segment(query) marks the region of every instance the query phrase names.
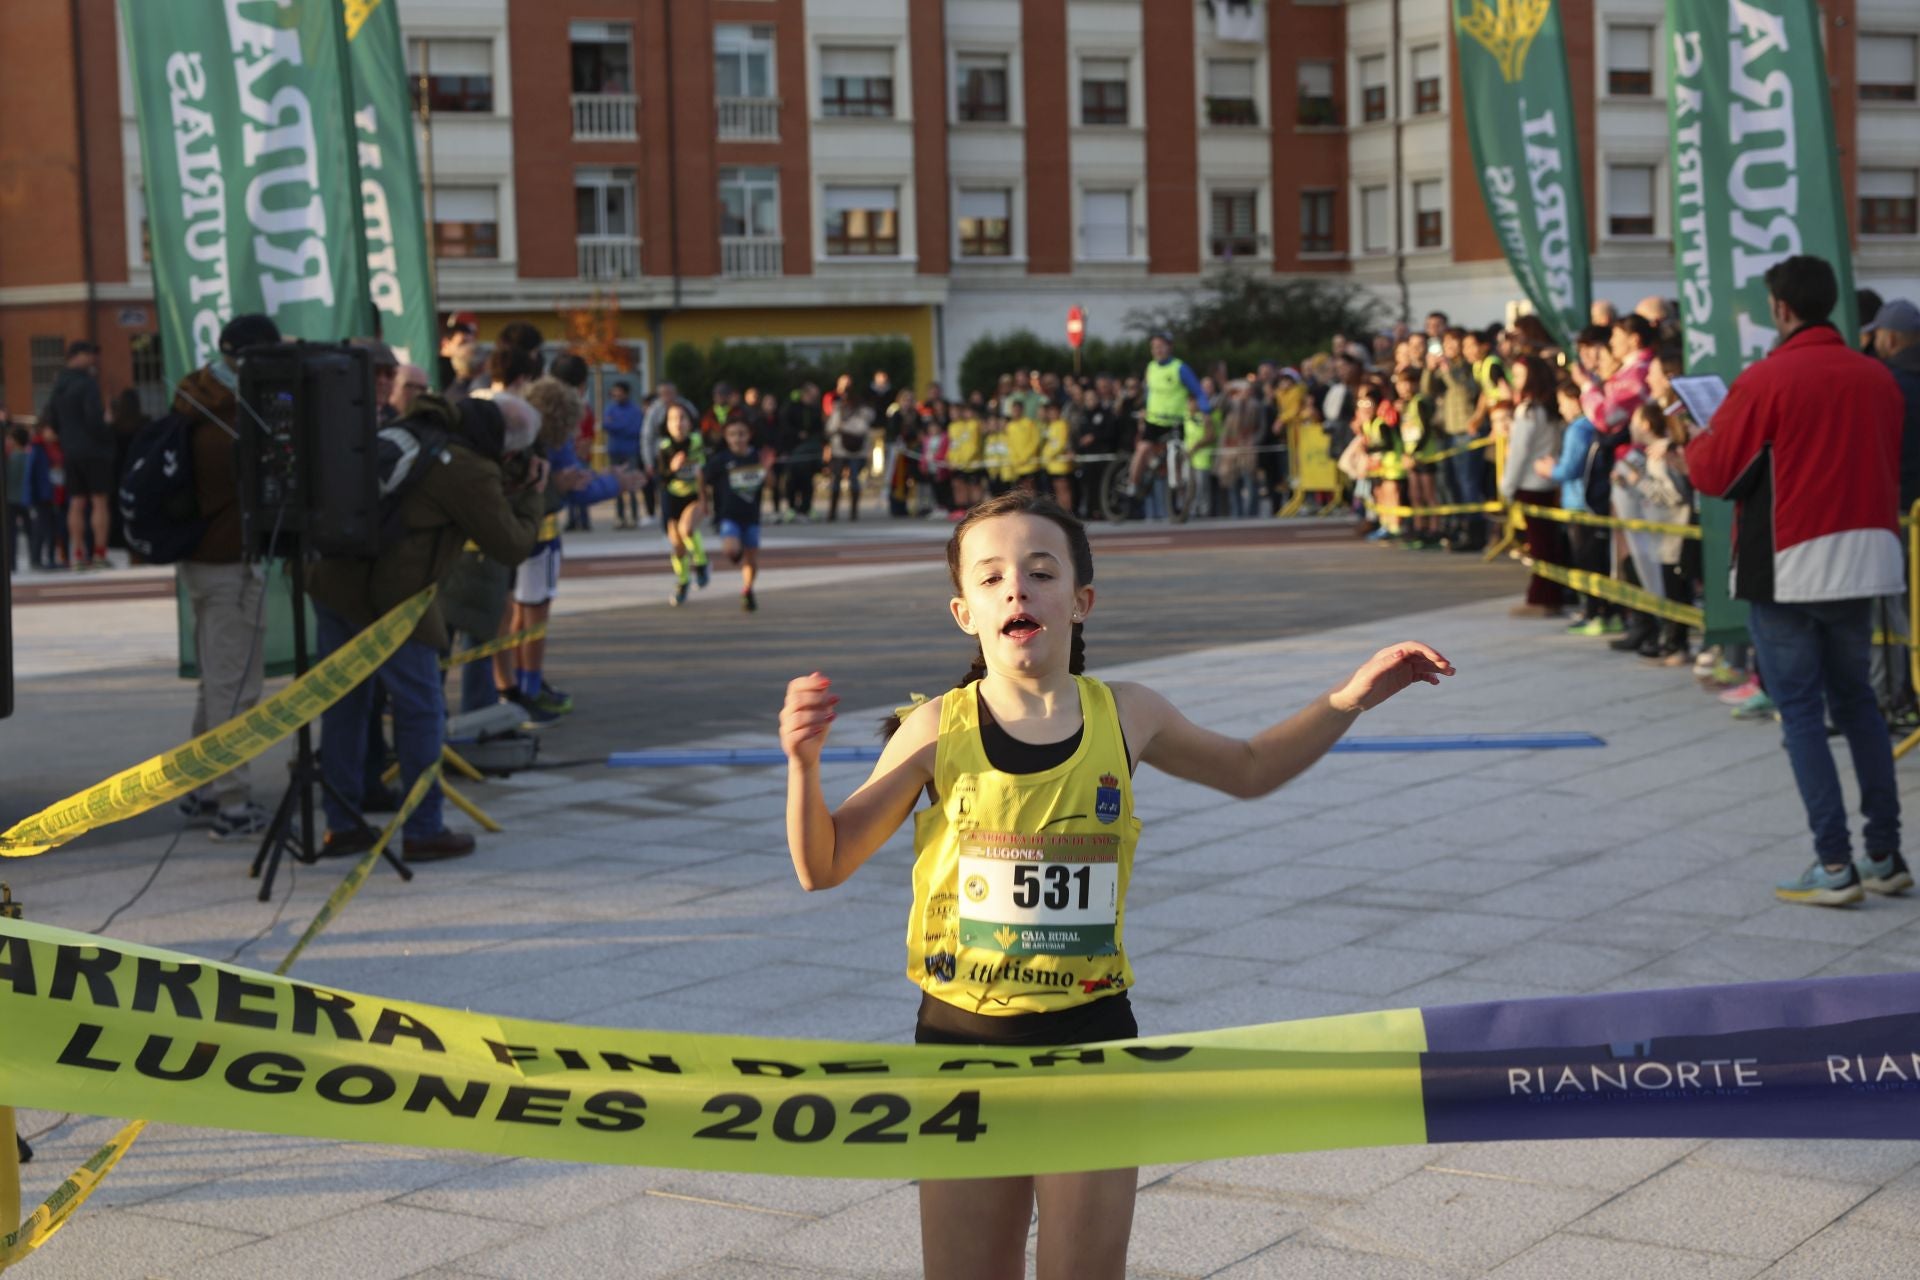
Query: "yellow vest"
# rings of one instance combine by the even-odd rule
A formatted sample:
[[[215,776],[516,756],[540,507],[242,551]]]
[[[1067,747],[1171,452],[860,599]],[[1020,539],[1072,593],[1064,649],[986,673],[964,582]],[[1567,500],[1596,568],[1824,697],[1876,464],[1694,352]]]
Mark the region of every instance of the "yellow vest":
[[[976,418],[959,418],[949,423],[948,434],[949,438],[947,460],[950,467],[958,471],[969,471],[979,467],[981,452],[981,422]]]
[[[1115,702],[1109,687],[1092,677],[1078,676],[1084,726],[1080,746],[1069,760],[1040,774],[1006,774],[990,767],[981,741],[977,683],[947,694],[942,702],[934,775],[936,803],[915,816],[914,906],[907,933],[908,977],[926,993],[971,1013],[1005,1015],[1061,1010],[1131,989],[1134,980],[1122,943],[1125,900],[1140,824],[1133,815],[1130,772]]]
[[[1183,426],[1187,417],[1189,393],[1182,378],[1183,370],[1187,367],[1177,358],[1172,358],[1164,364],[1150,361],[1147,367],[1145,379],[1147,397],[1144,415],[1149,424],[1171,427]]]
[[[1024,416],[1007,422],[1005,436],[1009,457],[1009,465],[1015,478],[1039,470],[1040,458],[1041,432],[1039,422]]]
[[[1043,436],[1041,454],[1044,467],[1048,474],[1054,476],[1070,476],[1074,466],[1069,435],[1069,424],[1063,417],[1042,425]]]

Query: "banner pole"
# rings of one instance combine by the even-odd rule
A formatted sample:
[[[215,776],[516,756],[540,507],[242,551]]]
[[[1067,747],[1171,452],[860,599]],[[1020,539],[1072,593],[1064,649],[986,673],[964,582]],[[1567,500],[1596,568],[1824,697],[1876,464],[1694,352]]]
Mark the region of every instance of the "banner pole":
[[[367,270],[368,256],[365,216],[365,200],[360,166],[354,85],[348,39],[347,0],[334,0],[330,5],[336,15],[336,58],[342,91],[345,155],[353,231],[353,253],[363,278],[363,289],[356,305],[355,327],[361,333],[335,336],[379,336],[378,312],[373,299],[371,273]]]

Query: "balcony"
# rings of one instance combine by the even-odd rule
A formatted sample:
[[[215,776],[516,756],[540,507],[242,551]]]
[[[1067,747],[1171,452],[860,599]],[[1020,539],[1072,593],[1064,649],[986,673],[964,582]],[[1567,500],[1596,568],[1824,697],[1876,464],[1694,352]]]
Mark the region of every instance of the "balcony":
[[[722,275],[734,278],[777,277],[783,273],[783,238],[778,236],[732,236],[722,235],[721,239]]]
[[[588,281],[621,281],[638,279],[640,272],[640,241],[633,236],[576,236],[578,273],[580,279]]]
[[[779,100],[774,98],[740,97],[722,97],[716,99],[719,141],[777,141],[779,137]]]
[[[629,141],[638,139],[635,125],[637,97],[631,94],[576,94],[572,95],[573,138],[577,141]]]

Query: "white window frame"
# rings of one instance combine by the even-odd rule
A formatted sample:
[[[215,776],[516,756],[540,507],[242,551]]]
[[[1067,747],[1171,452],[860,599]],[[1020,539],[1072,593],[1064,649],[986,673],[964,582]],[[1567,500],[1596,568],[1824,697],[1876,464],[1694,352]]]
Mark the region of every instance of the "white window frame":
[[[637,205],[639,193],[637,171],[620,167],[602,166],[575,167],[573,174],[573,185],[576,192],[583,187],[609,189],[623,186],[627,195],[627,211],[630,225],[623,237],[637,242],[639,238],[639,226]],[[622,233],[602,229],[592,232],[579,232],[576,220],[575,236],[587,235],[605,238],[621,237]],[[603,200],[597,211],[604,217],[608,206]]]
[[[1913,241],[1915,233],[1899,232],[1870,232],[1865,229],[1859,206],[1863,200],[1870,198],[1865,189],[1867,174],[1901,174],[1910,179],[1912,194],[1894,198],[1914,199],[1920,203],[1920,167],[1912,164],[1887,163],[1881,164],[1861,165],[1857,171],[1853,217],[1859,228],[1859,237],[1863,242],[1877,244],[1907,244]],[[1920,222],[1916,222],[1916,229],[1920,231]]]
[[[1020,214],[1024,207],[1023,190],[1015,183],[1003,181],[969,181],[955,182],[953,196],[952,260],[957,265],[1001,265],[1025,261],[1024,230]],[[966,195],[985,193],[1004,194],[1007,201],[1008,253],[1000,256],[967,256],[962,251],[963,239],[960,227],[961,207]]]
[[[1664,43],[1664,22],[1659,16],[1651,14],[1624,15],[1614,14],[1600,18],[1596,89],[1601,100],[1616,103],[1656,103],[1664,100],[1667,53]],[[1617,28],[1642,28],[1649,31],[1650,69],[1650,89],[1647,95],[1616,95],[1611,90],[1612,52],[1612,33]]]
[[[1349,84],[1352,96],[1350,122],[1350,127],[1360,129],[1393,123],[1396,117],[1395,87],[1392,82],[1391,59],[1386,49],[1356,50],[1351,59]],[[1387,95],[1384,114],[1379,120],[1368,120],[1365,112],[1366,90],[1371,86],[1366,83],[1364,69],[1374,58],[1380,61],[1381,73],[1378,85]]]
[[[1415,45],[1409,45],[1405,59],[1406,83],[1403,90],[1407,113],[1405,118],[1409,121],[1437,120],[1446,118],[1450,106],[1447,47],[1444,41],[1431,41]],[[1424,50],[1433,50],[1438,62],[1439,104],[1435,111],[1423,114],[1417,113],[1418,93],[1417,55]]]
[[[503,95],[506,90],[506,82],[501,55],[501,43],[492,32],[436,31],[406,31],[403,52],[410,96],[419,73],[414,63],[414,50],[417,45],[430,46],[452,42],[484,43],[487,47],[492,101],[488,112],[437,112],[434,116],[435,123],[460,119],[497,119],[507,114]],[[427,71],[433,72],[430,60]]]
[[[948,75],[952,90],[948,107],[952,124],[969,129],[1015,128],[1023,123],[1023,107],[1021,85],[1020,55],[1018,49],[967,47],[953,49],[949,56]],[[1002,121],[971,121],[963,119],[960,112],[963,64],[969,61],[996,59],[1003,64],[1007,80],[1006,97],[1006,119]]]
[[[1599,190],[1596,203],[1602,241],[1625,245],[1645,245],[1658,244],[1670,239],[1666,157],[1652,152],[1602,153],[1596,167]],[[1651,234],[1613,234],[1611,227],[1611,204],[1612,170],[1624,167],[1652,168],[1652,199],[1653,230]]]
[[[1353,216],[1355,221],[1353,243],[1358,246],[1357,257],[1372,258],[1391,256],[1396,252],[1393,200],[1393,189],[1391,181],[1361,181],[1354,184]],[[1371,226],[1367,209],[1369,194],[1378,192],[1386,202],[1380,220],[1386,234],[1385,244],[1377,246],[1370,242],[1368,233]]]
[[[1256,53],[1234,49],[1226,53],[1201,49],[1196,84],[1199,92],[1198,121],[1202,128],[1219,128],[1240,131],[1268,128],[1272,122],[1266,87],[1267,78],[1265,58]],[[1206,103],[1211,96],[1213,68],[1215,63],[1237,63],[1249,66],[1250,83],[1247,99],[1252,105],[1254,116],[1252,124],[1213,125],[1209,120]]]
[[[1920,104],[1920,27],[1901,30],[1877,29],[1860,29],[1856,31],[1856,69],[1864,61],[1860,56],[1859,42],[1872,38],[1902,39],[1908,42],[1913,51],[1913,64],[1909,69],[1909,83],[1916,87],[1916,101],[1866,99],[1858,95],[1858,84],[1864,79],[1856,74],[1856,102],[1860,108],[1881,111],[1914,111]]]
[[[1141,192],[1137,185],[1121,183],[1112,184],[1092,183],[1077,187],[1075,197],[1075,231],[1074,244],[1076,261],[1088,264],[1137,264],[1146,261],[1146,236],[1140,220],[1143,210]],[[1127,247],[1125,254],[1094,256],[1088,252],[1087,231],[1088,197],[1098,195],[1124,195],[1127,199]]]
[[[1327,129],[1341,127],[1337,93],[1339,80],[1337,63],[1333,59],[1315,58],[1305,58],[1297,61],[1295,65],[1293,101],[1290,105],[1291,115],[1290,123],[1296,128]],[[1306,97],[1304,93],[1305,78],[1301,73],[1306,66],[1322,67],[1326,69],[1328,83],[1324,100],[1332,104],[1335,116],[1335,121],[1321,124],[1302,124],[1299,118],[1300,104]]]
[[[1084,49],[1074,52],[1071,64],[1074,74],[1070,85],[1071,101],[1070,109],[1074,127],[1102,132],[1141,128],[1143,108],[1139,61],[1132,51],[1104,49]],[[1127,120],[1121,124],[1088,124],[1085,119],[1083,86],[1087,80],[1087,64],[1091,62],[1119,62],[1125,67],[1124,82],[1127,88]]]
[[[1409,175],[1406,182],[1406,200],[1407,220],[1403,232],[1408,254],[1438,254],[1446,252],[1450,245],[1451,222],[1448,184],[1445,173],[1433,173]],[[1438,188],[1441,220],[1441,235],[1438,245],[1424,246],[1419,243],[1420,189],[1426,186]]]
[[[1200,219],[1202,259],[1210,264],[1229,260],[1213,253],[1213,210],[1215,197],[1251,195],[1253,202],[1253,216],[1250,234],[1255,246],[1253,254],[1233,257],[1232,262],[1269,262],[1272,257],[1271,194],[1265,182],[1251,178],[1240,181],[1225,179],[1203,184],[1203,200]]]
[[[1326,261],[1346,258],[1347,254],[1338,248],[1337,220],[1338,216],[1338,188],[1323,186],[1304,186],[1297,191],[1293,210],[1296,234],[1293,251],[1303,261]],[[1304,224],[1305,201],[1308,196],[1330,196],[1333,200],[1333,215],[1328,230],[1333,245],[1325,249],[1310,249],[1306,247],[1307,230]]]
[[[819,39],[814,45],[809,94],[814,119],[829,126],[896,123],[911,121],[911,86],[905,74],[901,48],[898,42],[835,37]],[[882,53],[889,59],[892,90],[892,112],[885,116],[853,115],[828,115],[824,110],[825,96],[826,62],[829,54],[838,51]]]
[[[729,184],[729,175],[765,174],[771,177],[736,177],[732,182],[747,193],[746,207],[751,221],[751,211],[755,206],[752,193],[770,190],[773,197],[773,215],[774,225],[771,230],[749,230],[741,234],[750,238],[777,238],[782,237],[780,191],[780,169],[773,165],[721,165],[716,168],[716,198],[724,217],[725,203],[722,193]]]
[[[470,266],[492,268],[506,259],[506,229],[501,188],[497,183],[481,182],[448,182],[435,184],[434,207],[429,210],[430,244],[434,250],[436,262],[463,270]],[[457,257],[443,258],[438,253],[439,201],[445,196],[468,192],[483,193],[491,197],[496,249],[494,257]]]
[[[864,264],[897,264],[915,262],[913,183],[909,180],[843,174],[818,177],[814,189],[814,215],[812,223],[816,262],[841,267]],[[828,193],[834,189],[889,189],[893,191],[897,230],[897,255],[830,255],[827,250],[826,220],[828,213]]]
[[[638,75],[637,51],[633,23],[614,20],[589,20],[571,20],[568,30],[568,53],[571,60],[571,46],[576,43],[594,43],[617,45],[624,41],[627,53],[629,83],[624,90],[599,91],[610,96],[637,95]],[[571,67],[569,66],[568,88],[571,92]],[[603,29],[607,34],[601,37],[595,29]],[[496,105],[500,99],[496,90]]]
[[[773,100],[779,97],[778,79],[777,36],[773,24],[765,23],[722,22],[714,25],[714,51],[716,62],[724,54],[746,59],[757,54],[764,55],[766,62],[766,91],[764,95],[741,94],[742,99]],[[746,32],[744,40],[730,37],[732,32]],[[715,93],[718,94],[717,64]]]

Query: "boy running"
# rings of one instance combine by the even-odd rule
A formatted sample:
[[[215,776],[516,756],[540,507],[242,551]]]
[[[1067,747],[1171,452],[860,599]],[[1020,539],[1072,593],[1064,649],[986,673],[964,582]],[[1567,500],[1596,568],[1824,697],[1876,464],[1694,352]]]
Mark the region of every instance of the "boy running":
[[[765,454],[752,450],[752,431],[746,422],[737,419],[727,423],[723,432],[725,449],[705,465],[705,484],[713,497],[724,548],[730,562],[740,566],[743,585],[741,601],[743,611],[752,612],[758,608],[754,593],[761,528],[760,519],[761,495],[769,472]]]

